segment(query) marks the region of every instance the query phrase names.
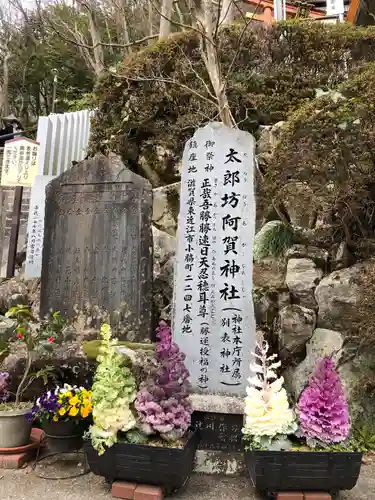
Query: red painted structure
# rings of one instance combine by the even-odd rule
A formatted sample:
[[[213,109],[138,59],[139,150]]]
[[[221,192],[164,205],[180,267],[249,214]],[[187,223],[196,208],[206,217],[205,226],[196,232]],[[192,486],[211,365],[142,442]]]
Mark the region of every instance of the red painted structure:
[[[274,14],[274,4],[273,0],[244,0],[245,3],[249,4],[256,13],[247,12],[246,16],[255,20],[269,24],[275,23]],[[295,5],[291,5],[287,3],[286,6],[286,14],[288,19],[294,18],[298,13],[298,9]],[[310,18],[323,18],[326,14],[320,10],[310,9],[308,16]]]

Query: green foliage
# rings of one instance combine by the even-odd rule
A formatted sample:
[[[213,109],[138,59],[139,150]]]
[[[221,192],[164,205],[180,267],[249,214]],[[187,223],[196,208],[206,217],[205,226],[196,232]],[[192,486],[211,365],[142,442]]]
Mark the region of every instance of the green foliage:
[[[149,436],[148,436],[137,429],[131,429],[133,430],[129,430],[126,434],[126,440],[131,443],[136,444],[147,444],[149,440]]]
[[[159,179],[158,184],[167,184],[179,179],[175,166],[181,156],[184,144],[198,126],[217,116],[217,107],[208,92],[205,83],[209,81],[199,49],[199,42],[194,31],[177,34],[126,59],[114,74],[105,74],[96,87],[96,102],[98,110],[93,122],[91,141],[92,152],[99,150],[112,150],[120,154],[130,168],[146,176],[141,161],[146,161]],[[252,26],[247,29],[238,48],[242,25],[234,25],[221,31],[218,50],[224,76],[228,74],[227,91],[232,112],[241,129],[256,132],[260,124],[269,124],[285,119],[303,103],[314,99],[316,88],[329,89],[346,79],[346,74],[375,56],[375,30],[358,28],[342,23],[338,25],[324,25],[320,23],[293,22],[265,28]]]
[[[83,351],[86,357],[93,360],[97,359],[102,341],[100,340],[93,340],[91,341],[87,341],[83,342]],[[130,342],[123,341],[119,341],[118,344],[119,346],[123,346],[133,350],[142,350],[149,351],[147,350],[155,351],[155,344],[146,344]]]
[[[283,255],[288,248],[290,248],[293,242],[293,231],[291,227],[285,225],[280,221],[271,221],[264,226],[255,236],[253,257],[255,262],[262,260],[270,256],[277,257]]]
[[[54,347],[62,343],[63,339],[63,330],[66,322],[59,312],[55,312],[48,317],[40,321],[32,312],[30,307],[25,305],[18,305],[11,308],[5,315],[17,321],[17,338],[25,347],[27,351],[27,356],[25,368],[23,375],[16,392],[16,405],[20,404],[21,397],[25,391],[36,378],[42,378],[46,382],[49,376],[52,372],[52,368],[48,366],[43,369],[35,373],[30,372],[32,364],[38,357],[47,356],[53,352]],[[17,339],[10,339],[10,341]]]
[[[322,243],[327,245],[345,240],[350,251],[360,257],[366,257],[372,254],[374,246],[373,230],[375,226],[374,158],[375,140],[373,125],[375,118],[375,97],[372,89],[375,82],[375,64],[369,64],[350,76],[348,80],[338,88],[338,92],[323,96],[301,107],[290,119],[287,126],[282,129],[279,141],[265,176],[267,192],[276,202],[283,202],[284,188],[290,183],[298,183],[304,187],[308,196],[301,199],[304,205],[309,200],[309,210],[315,210],[327,231]],[[306,208],[301,205],[298,210]],[[293,203],[299,203],[297,198]]]
[[[353,430],[353,438],[356,446],[358,450],[364,453],[375,451],[375,423],[372,421],[366,421]]]
[[[135,380],[130,369],[124,365],[124,357],[117,350],[117,340],[112,338],[111,327],[107,324],[103,324],[101,328],[102,343],[100,349],[100,353],[97,359],[99,363],[97,367],[92,388],[93,416],[94,423],[90,430],[91,441],[94,448],[98,451],[99,455],[103,454],[106,448],[111,446],[117,442],[117,435],[119,431],[126,432],[135,427],[136,423],[135,419],[130,408],[130,404],[134,401],[136,394],[136,387]]]

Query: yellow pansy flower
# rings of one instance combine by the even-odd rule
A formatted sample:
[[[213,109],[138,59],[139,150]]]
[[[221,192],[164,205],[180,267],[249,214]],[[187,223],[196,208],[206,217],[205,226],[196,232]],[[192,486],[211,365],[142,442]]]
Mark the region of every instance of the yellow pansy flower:
[[[75,417],[75,415],[76,417],[78,413],[78,409],[76,407],[72,407],[69,412],[69,416]]]
[[[58,417],[56,414],[53,418],[53,421],[56,422],[58,421]]]
[[[73,396],[71,391],[68,391],[62,395],[66,397],[68,398],[71,398]]]
[[[69,398],[69,404],[72,406],[76,406],[79,402],[79,398],[78,400],[77,396],[76,396]]]
[[[84,406],[81,410],[81,415],[84,419],[85,418],[88,416],[89,412],[90,411],[86,408]]]
[[[62,416],[65,415],[66,411],[66,409],[62,407],[63,408],[60,408],[58,413]]]

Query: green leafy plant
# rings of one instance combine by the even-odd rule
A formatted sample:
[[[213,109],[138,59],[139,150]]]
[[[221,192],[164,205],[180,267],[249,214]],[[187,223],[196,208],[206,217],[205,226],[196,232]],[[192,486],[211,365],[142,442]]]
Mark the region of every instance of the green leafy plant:
[[[16,340],[23,344],[27,351],[25,368],[20,382],[16,391],[15,400],[16,405],[20,405],[23,394],[26,390],[35,379],[41,377],[46,381],[46,377],[50,374],[50,367],[47,367],[35,373],[31,373],[32,363],[39,358],[50,355],[53,351],[55,347],[61,343],[63,339],[63,329],[66,323],[64,319],[59,312],[53,313],[50,317],[40,321],[34,316],[29,306],[23,305],[18,305],[10,309],[5,316],[16,320]]]
[[[116,443],[118,438],[118,432],[126,432],[136,427],[136,420],[129,405],[136,399],[136,383],[130,368],[125,365],[125,357],[118,350],[118,341],[112,337],[111,327],[107,324],[103,324],[100,332],[102,339],[99,355],[97,359],[98,363],[92,388],[93,416],[93,425],[90,429],[90,439],[93,446],[101,456],[106,449]]]
[[[254,250],[253,255],[256,262],[271,256],[277,257],[283,254],[293,244],[293,231],[291,227],[285,225],[280,221],[270,221],[256,234],[254,242]]]

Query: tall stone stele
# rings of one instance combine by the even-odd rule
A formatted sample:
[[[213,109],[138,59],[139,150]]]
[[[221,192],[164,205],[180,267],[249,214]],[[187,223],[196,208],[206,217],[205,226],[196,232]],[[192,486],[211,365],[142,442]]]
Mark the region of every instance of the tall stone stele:
[[[240,441],[243,416],[243,398],[246,389],[251,353],[254,348],[256,326],[252,296],[253,244],[255,229],[254,160],[254,139],[250,134],[236,129],[230,129],[219,123],[211,123],[196,132],[186,145],[183,156],[177,254],[175,275],[174,336],[181,349],[187,355],[186,361],[195,393],[192,398],[195,411],[193,419],[201,431],[201,451],[240,452],[242,445]],[[198,471],[201,459],[202,472],[207,471],[207,457],[197,454]],[[224,463],[226,459],[217,457],[217,463]]]
[[[175,289],[174,331],[176,340],[186,355],[194,389],[198,392],[244,395],[251,353],[255,337],[255,321],[252,297],[252,268],[253,242],[255,230],[255,200],[253,184],[254,140],[250,134],[236,129],[230,129],[218,123],[212,123],[198,130],[186,145],[183,157]]]
[[[148,181],[128,170],[117,156],[98,155],[93,158],[79,163],[50,182],[46,189],[45,221],[41,284],[41,314],[46,314],[49,310],[58,311],[67,316],[73,315],[75,306],[81,309],[87,304],[96,305],[110,312],[119,309],[123,303],[127,304],[134,330],[131,340],[144,340],[150,338],[152,278],[152,236],[151,227],[152,205],[152,188]]]

